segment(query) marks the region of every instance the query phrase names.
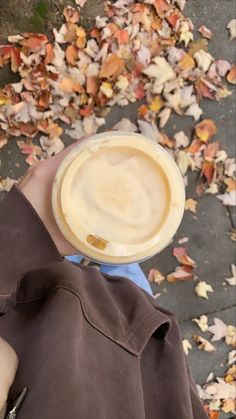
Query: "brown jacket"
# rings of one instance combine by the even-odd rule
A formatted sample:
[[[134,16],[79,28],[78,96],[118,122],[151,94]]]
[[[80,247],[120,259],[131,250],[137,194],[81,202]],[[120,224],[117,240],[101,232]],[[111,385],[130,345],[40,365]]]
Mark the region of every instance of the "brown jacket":
[[[13,187],[0,204],[0,314],[0,335],[12,345],[19,357],[19,368],[9,396],[10,402],[26,386],[29,391],[17,419],[207,419],[183,351],[179,327],[173,314],[157,305],[155,299],[126,278],[107,276],[92,268],[72,264],[60,256],[48,232],[31,205],[23,195],[17,186]]]

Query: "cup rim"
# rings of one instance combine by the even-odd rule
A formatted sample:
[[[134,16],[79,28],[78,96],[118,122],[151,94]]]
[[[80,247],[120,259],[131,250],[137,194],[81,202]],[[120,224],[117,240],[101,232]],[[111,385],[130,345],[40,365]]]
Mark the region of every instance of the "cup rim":
[[[151,139],[141,134],[137,133],[122,131],[109,131],[93,135],[82,141],[71,150],[62,161],[56,173],[53,185],[51,198],[53,214],[59,229],[64,236],[78,251],[78,252],[86,257],[99,263],[112,264],[124,264],[146,260],[163,250],[170,242],[178,229],[184,214],[185,200],[185,188],[182,176],[176,163],[173,158],[162,146]],[[112,256],[99,252],[94,248],[90,249],[90,246],[84,241],[80,241],[73,231],[66,226],[61,213],[60,200],[61,187],[63,180],[66,171],[72,163],[84,150],[88,150],[90,146],[94,151],[102,146],[108,144],[111,140],[115,146],[115,136],[119,140],[129,137],[135,137],[140,143],[144,141],[151,146],[158,156],[162,156],[165,163],[174,175],[172,181],[178,188],[178,194],[174,190],[174,185],[171,190],[174,195],[178,205],[175,216],[173,215],[174,207],[171,210],[171,203],[167,217],[167,221],[175,223],[168,228],[165,221],[161,227],[159,233],[160,236],[159,243],[149,247],[145,252],[143,251],[132,255]],[[163,161],[157,161],[164,172],[167,180],[170,186],[170,176],[162,165]],[[137,149],[137,144],[127,142],[124,146]]]

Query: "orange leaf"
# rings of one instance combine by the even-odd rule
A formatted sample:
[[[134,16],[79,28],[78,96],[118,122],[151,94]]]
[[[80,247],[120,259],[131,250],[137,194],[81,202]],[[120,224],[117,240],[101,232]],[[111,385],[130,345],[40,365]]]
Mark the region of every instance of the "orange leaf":
[[[197,152],[198,152],[198,151],[202,145],[202,142],[198,139],[194,139],[190,145],[187,150],[189,153],[194,154]]]
[[[25,33],[22,35],[26,38],[22,41],[22,45],[32,50],[37,50],[43,47],[48,41],[48,39],[46,35],[42,34],[35,34],[29,33]]]
[[[12,48],[11,57],[11,69],[14,73],[17,72],[20,66],[22,61],[20,56],[20,52],[19,48],[15,47]]]
[[[227,186],[227,190],[225,191],[230,192],[231,192],[236,190],[236,180],[232,178],[228,178],[224,180],[224,182]]]
[[[102,64],[101,69],[99,75],[100,78],[114,79],[117,78],[124,68],[124,63],[122,59],[115,54],[110,54]]]
[[[141,117],[145,117],[145,115],[146,115],[148,111],[148,107],[145,105],[141,105],[138,109],[138,115]]]
[[[83,27],[77,27],[76,32],[77,37],[76,44],[79,48],[84,48],[86,44],[86,33]]]
[[[112,23],[108,23],[106,26],[108,30],[109,28],[109,30],[113,36],[114,35],[119,31],[119,28],[115,23],[111,22]]]
[[[206,179],[208,184],[210,184],[212,181],[214,174],[215,170],[214,163],[213,161],[209,162],[210,161],[204,161],[202,167],[202,175],[204,175]]]
[[[177,282],[191,279],[193,275],[192,272],[192,267],[188,266],[180,266],[182,267],[177,267],[175,271],[167,275],[167,281],[171,283],[173,283]]]
[[[84,116],[89,116],[93,114],[93,110],[90,105],[86,106],[84,108],[80,108],[80,115],[86,117]]]
[[[216,125],[215,124],[213,120],[209,119],[206,119],[204,120],[195,126],[195,131],[198,138],[203,142],[207,142],[217,131]]]
[[[94,96],[98,92],[99,86],[98,77],[96,76],[90,76],[92,77],[87,77],[86,90],[86,92],[90,95]]]
[[[195,63],[194,59],[190,56],[192,55],[186,54],[184,58],[179,62],[178,67],[183,71],[189,70],[194,68],[195,67]]]
[[[38,107],[41,109],[39,110],[44,110],[48,108],[49,106],[49,104],[51,100],[51,92],[48,90],[47,89],[44,93],[43,91],[39,98],[38,105]]]
[[[139,81],[139,82],[134,91],[134,96],[135,94],[136,99],[139,99],[137,100],[144,98],[146,94],[146,92],[144,88],[144,85],[142,81]]]
[[[64,77],[60,83],[59,88],[63,91],[70,93],[74,92],[83,93],[84,91],[83,87],[77,82],[75,80],[68,77]]]
[[[236,83],[236,65],[233,65],[231,68],[231,69],[227,75],[227,78],[228,82],[235,85]]]
[[[164,133],[163,132],[161,138],[160,143],[161,145],[166,146],[171,149],[172,148],[175,146],[175,140],[173,139],[171,139]]]
[[[165,12],[169,10],[171,6],[164,0],[155,0],[154,4],[153,4],[156,10],[156,11],[160,18],[164,18],[165,14]]]
[[[173,13],[166,17],[166,19],[172,27],[172,28],[176,28],[175,27],[177,23],[180,18],[180,15],[179,14],[174,12],[175,13]]]
[[[78,10],[77,10],[70,6],[66,6],[63,11],[63,14],[65,18],[66,22],[71,23],[76,23],[78,22],[80,18],[80,14],[79,14]]]
[[[76,61],[78,58],[78,51],[77,47],[73,45],[69,45],[66,50],[66,57],[67,63],[72,65],[76,65]]]
[[[187,255],[187,251],[186,248],[182,247],[174,247],[173,250],[173,254],[182,265],[190,266],[192,267],[196,267],[196,262]]]
[[[205,160],[210,161],[211,161],[215,158],[219,148],[219,142],[215,142],[208,144],[204,152],[204,156]]]
[[[52,62],[55,56],[54,50],[52,44],[48,43],[47,45],[46,43],[45,49],[46,53],[45,60],[45,64],[48,64]]]
[[[122,30],[118,30],[115,34],[115,38],[117,38],[119,45],[128,43],[129,39],[129,35],[127,30],[125,29],[120,29]]]

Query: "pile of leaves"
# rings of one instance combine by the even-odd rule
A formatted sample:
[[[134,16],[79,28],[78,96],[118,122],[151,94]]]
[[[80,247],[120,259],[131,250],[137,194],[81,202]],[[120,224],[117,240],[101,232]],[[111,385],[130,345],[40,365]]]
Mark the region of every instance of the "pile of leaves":
[[[65,22],[59,30],[54,29],[50,38],[43,34],[24,33],[8,37],[8,43],[0,47],[0,67],[10,64],[11,70],[19,76],[19,82],[10,84],[0,90],[0,149],[16,138],[17,145],[26,158],[26,163],[30,166],[39,160],[50,157],[64,149],[63,138],[65,133],[75,140],[85,134],[91,134],[103,129],[107,115],[115,104],[123,107],[140,100],[136,124],[123,117],[112,129],[139,132],[156,141],[168,150],[177,163],[187,186],[189,170],[198,172],[197,194],[214,194],[226,205],[235,205],[236,169],[235,159],[229,157],[214,138],[217,133],[217,126],[212,119],[203,119],[202,100],[219,101],[232,94],[229,84],[236,85],[236,66],[224,60],[214,58],[208,51],[208,44],[213,36],[211,30],[204,26],[199,27],[200,39],[194,43],[193,22],[183,14],[186,0],[121,0],[105,2],[105,16],[96,18],[94,27],[86,31],[80,23],[81,9],[87,0],[75,0],[75,7],[67,6],[63,11]],[[166,278],[169,283],[193,279],[196,262],[188,256],[186,247],[181,246],[189,240],[184,237],[172,251],[180,265]],[[190,139],[182,130],[171,138],[163,131],[173,113],[193,119],[193,131]],[[227,387],[229,397],[214,398],[208,382],[200,392],[203,400],[210,400],[209,412],[221,409],[232,412],[231,388]],[[208,298],[207,292],[213,292],[212,287],[204,281],[199,281],[194,289],[199,298]],[[150,282],[162,283],[166,277],[155,268],[149,272]],[[0,178],[0,190],[8,191],[16,179]],[[236,38],[236,19],[228,23],[230,41]],[[198,203],[190,197],[186,202],[186,209],[196,213]],[[194,340],[204,348],[210,349],[202,337],[195,336]],[[224,383],[235,380],[235,372],[228,371]],[[235,286],[235,267],[232,266],[233,277],[226,280],[230,286]],[[223,391],[222,379],[218,379],[219,391]],[[236,240],[234,232],[231,240]]]

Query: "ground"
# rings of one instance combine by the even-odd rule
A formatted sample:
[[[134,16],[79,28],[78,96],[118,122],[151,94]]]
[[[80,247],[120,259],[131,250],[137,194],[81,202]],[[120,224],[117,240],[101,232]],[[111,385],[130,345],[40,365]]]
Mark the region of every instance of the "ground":
[[[197,326],[190,320],[203,314],[207,314],[211,325],[214,317],[218,317],[227,323],[235,325],[235,293],[233,288],[223,284],[224,278],[230,277],[230,266],[234,261],[235,242],[231,241],[229,233],[231,229],[236,227],[235,211],[223,206],[218,200],[211,196],[204,196],[200,198],[196,195],[193,175],[186,192],[188,197],[195,198],[199,201],[197,216],[187,211],[174,241],[175,245],[180,237],[189,237],[188,249],[190,254],[198,262],[196,272],[199,278],[210,284],[214,288],[214,293],[210,295],[208,300],[198,298],[194,293],[195,280],[182,283],[171,284],[166,282],[161,286],[153,285],[154,293],[161,292],[158,301],[159,305],[175,313],[179,321],[183,338],[189,339],[193,346],[188,358],[196,382],[202,384],[206,379],[209,373],[213,370],[214,376],[222,376],[225,369],[221,364],[226,362],[230,348],[221,341],[215,344],[217,350],[214,354],[200,351],[191,339],[192,334],[202,334]],[[8,2],[0,0],[0,43],[4,42],[6,35],[16,33],[20,31],[50,31],[53,26],[59,24],[63,4],[71,2],[65,1],[8,0]],[[226,28],[229,21],[234,17],[233,12],[236,8],[236,0],[216,0],[212,1],[198,0],[189,0],[185,13],[193,20],[196,30],[203,24],[213,31],[214,37],[210,44],[209,51],[216,57],[232,62],[235,56],[236,44],[229,41],[228,32]],[[222,146],[231,156],[235,156],[235,94],[220,103],[205,101],[203,107],[205,112],[204,116],[212,119],[217,123],[218,129],[217,139],[221,142]],[[0,152],[0,175],[17,178],[25,172],[26,166],[13,140]],[[160,254],[142,264],[143,269],[147,274],[150,268],[157,268],[165,274],[175,270],[176,262],[171,253],[173,243]],[[193,125],[191,118],[181,118],[174,116],[169,123],[166,131],[170,135],[182,128],[189,135]],[[86,25],[91,25],[93,17],[97,14],[102,13],[103,7],[102,1],[88,0],[82,16]],[[124,109],[114,108],[108,116],[107,127],[110,127],[123,116],[134,119],[137,103]],[[10,72],[0,70],[0,86],[13,79]],[[232,417],[223,414],[220,418]]]

